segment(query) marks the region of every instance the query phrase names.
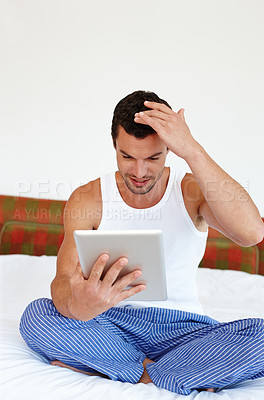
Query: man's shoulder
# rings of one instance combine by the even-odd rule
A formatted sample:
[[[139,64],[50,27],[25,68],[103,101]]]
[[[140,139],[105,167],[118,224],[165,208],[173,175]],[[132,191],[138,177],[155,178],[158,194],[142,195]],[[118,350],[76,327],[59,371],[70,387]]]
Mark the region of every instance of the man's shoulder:
[[[79,187],[74,190],[66,204],[64,215],[64,221],[72,223],[74,220],[74,225],[78,224],[79,228],[77,229],[90,229],[92,228],[97,229],[101,219],[102,211],[101,189],[100,186],[100,178],[97,179]]]
[[[101,202],[101,195],[100,178],[98,178],[92,181],[91,181],[86,184],[80,186],[74,190],[69,199],[67,203],[68,206],[76,206],[79,204],[80,206],[96,204]]]

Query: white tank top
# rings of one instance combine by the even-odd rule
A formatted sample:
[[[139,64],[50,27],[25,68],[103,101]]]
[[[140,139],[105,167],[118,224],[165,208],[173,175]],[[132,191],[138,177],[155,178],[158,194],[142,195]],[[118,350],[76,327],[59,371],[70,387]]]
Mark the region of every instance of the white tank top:
[[[187,172],[170,168],[170,174],[166,190],[160,201],[152,207],[144,209],[139,209],[133,208],[126,204],[119,193],[115,177],[115,172],[100,177],[102,197],[102,217],[98,230],[151,229],[159,229],[163,231],[167,290],[168,299],[164,301],[133,301],[128,299],[115,305],[120,308],[129,305],[137,308],[152,307],[160,307],[192,312],[200,314],[204,314],[203,310],[198,298],[196,280],[197,268],[204,254],[208,232],[202,232],[197,229],[193,223],[185,207],[181,187],[181,181]]]

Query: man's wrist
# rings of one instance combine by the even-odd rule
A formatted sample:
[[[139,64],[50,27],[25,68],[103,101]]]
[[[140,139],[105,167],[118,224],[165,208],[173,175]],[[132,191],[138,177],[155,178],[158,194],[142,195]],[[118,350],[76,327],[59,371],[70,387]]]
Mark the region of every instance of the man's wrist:
[[[192,147],[188,152],[187,156],[184,158],[192,170],[192,165],[194,165],[199,162],[205,157],[206,153],[203,147],[196,141]]]

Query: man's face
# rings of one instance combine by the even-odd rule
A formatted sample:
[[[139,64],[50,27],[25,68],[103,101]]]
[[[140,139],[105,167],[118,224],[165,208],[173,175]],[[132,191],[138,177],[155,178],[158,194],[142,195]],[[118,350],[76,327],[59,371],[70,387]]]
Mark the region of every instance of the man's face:
[[[150,135],[143,139],[138,139],[126,133],[126,131],[119,125],[118,134],[116,141],[116,145],[117,163],[119,171],[128,189],[135,194],[146,194],[154,187],[157,181],[161,178],[164,168],[166,157],[168,151],[166,145],[161,140],[157,134]]]

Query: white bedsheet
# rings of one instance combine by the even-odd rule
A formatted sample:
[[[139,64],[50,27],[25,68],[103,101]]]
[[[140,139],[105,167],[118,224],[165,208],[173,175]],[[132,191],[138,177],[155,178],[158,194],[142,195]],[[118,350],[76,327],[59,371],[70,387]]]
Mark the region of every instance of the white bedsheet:
[[[105,399],[109,400],[123,398],[129,400],[154,399],[171,400],[206,400],[264,400],[264,378],[245,382],[222,390],[215,393],[193,391],[189,396],[182,396],[156,387],[152,384],[135,384],[116,382],[99,377],[91,377],[65,369],[47,364],[37,355],[27,348],[19,334],[18,327],[20,317],[27,304],[35,298],[44,297],[50,297],[49,286],[55,273],[56,257],[38,257],[18,255],[0,256],[1,291],[0,298],[0,329],[1,335],[0,350],[1,354],[0,363],[0,397],[4,400],[22,399],[37,400],[72,400]],[[264,318],[264,277],[241,272],[203,269],[199,269],[197,278],[200,298],[207,314],[220,321],[230,321],[236,319],[251,317],[259,317]]]

